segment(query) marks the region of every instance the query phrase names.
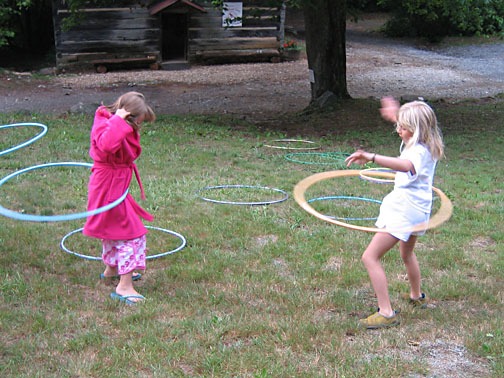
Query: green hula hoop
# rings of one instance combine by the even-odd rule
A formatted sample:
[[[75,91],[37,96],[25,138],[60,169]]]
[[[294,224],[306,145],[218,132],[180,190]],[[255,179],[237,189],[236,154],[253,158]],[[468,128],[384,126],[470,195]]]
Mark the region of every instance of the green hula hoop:
[[[343,164],[346,165],[345,160],[351,154],[339,152],[298,152],[296,153],[289,153],[284,156],[286,160],[296,163],[302,164],[315,165],[339,165]],[[326,162],[315,162],[301,159],[297,157],[307,157],[312,156],[324,158],[330,160]]]

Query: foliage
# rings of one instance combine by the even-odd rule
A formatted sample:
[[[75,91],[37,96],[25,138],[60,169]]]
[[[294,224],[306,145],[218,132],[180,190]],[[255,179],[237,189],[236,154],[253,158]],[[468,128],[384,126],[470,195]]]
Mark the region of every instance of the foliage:
[[[24,10],[28,9],[32,3],[32,0],[0,0],[0,47],[8,45],[10,39],[14,38],[15,34],[15,20],[14,16],[18,15]]]
[[[500,0],[386,0],[378,0],[378,4],[391,10],[393,17],[385,26],[385,32],[391,36],[425,37],[433,41],[449,35],[461,35],[465,36],[476,35],[495,35],[504,32],[504,2]]]
[[[85,16],[80,10],[86,5],[90,4],[90,3],[94,5],[98,0],[90,0],[89,2],[85,0],[62,0],[62,3],[66,5],[70,13],[69,16],[65,17],[61,22],[61,28],[65,31],[70,30],[77,25],[83,20]]]

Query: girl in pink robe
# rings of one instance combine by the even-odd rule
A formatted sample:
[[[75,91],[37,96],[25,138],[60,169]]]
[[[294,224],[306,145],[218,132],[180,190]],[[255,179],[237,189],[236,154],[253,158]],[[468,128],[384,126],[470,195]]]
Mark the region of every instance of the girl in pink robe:
[[[142,94],[137,92],[128,92],[117,99],[115,103],[109,106],[100,106],[96,111],[90,138],[90,155],[94,162],[88,186],[88,211],[103,207],[121,197],[128,189],[134,173],[140,188],[142,200],[146,198],[137,168],[134,162],[141,154],[141,150],[139,129],[142,122],[154,122],[155,115]],[[152,222],[153,216],[139,206],[129,192],[125,199],[110,210],[88,217],[83,230],[84,235],[101,239],[103,247],[102,258],[105,265],[105,270],[101,277],[106,278],[120,276],[119,282],[111,297],[132,305],[145,298],[134,289],[133,282],[141,275],[133,276],[135,270],[145,270],[146,229],[141,218]]]

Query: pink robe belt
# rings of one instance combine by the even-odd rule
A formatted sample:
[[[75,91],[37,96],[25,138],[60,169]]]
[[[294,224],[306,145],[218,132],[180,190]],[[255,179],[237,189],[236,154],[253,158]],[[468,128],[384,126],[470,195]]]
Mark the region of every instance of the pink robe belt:
[[[105,168],[107,169],[128,168],[132,169],[134,173],[141,192],[141,199],[145,201],[146,198],[138,169],[135,163],[107,163],[94,161],[93,168]]]

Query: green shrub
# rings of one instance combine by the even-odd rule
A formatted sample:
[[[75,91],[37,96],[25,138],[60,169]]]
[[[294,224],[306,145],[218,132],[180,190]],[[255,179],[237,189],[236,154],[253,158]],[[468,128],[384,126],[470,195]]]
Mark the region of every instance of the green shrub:
[[[497,35],[504,32],[504,3],[500,0],[378,0],[378,4],[385,9],[390,9],[392,13],[392,18],[385,26],[384,32],[390,36],[424,37],[432,41],[438,40],[445,36],[454,35],[470,36],[475,35]]]

